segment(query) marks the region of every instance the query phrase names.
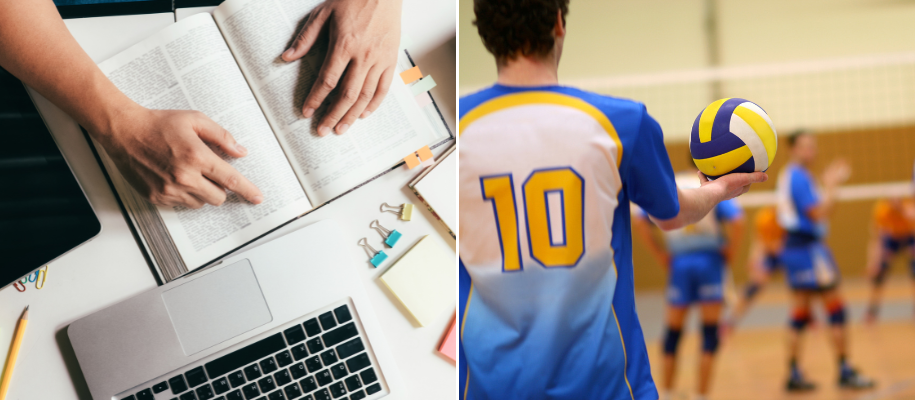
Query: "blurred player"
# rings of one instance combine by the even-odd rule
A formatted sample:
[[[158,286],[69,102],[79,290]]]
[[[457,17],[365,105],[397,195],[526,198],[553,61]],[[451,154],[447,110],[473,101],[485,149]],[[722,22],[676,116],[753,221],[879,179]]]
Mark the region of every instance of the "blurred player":
[[[747,264],[750,280],[742,296],[731,312],[729,317],[724,324],[725,332],[730,332],[740,322],[759,293],[769,281],[772,274],[782,267],[780,258],[784,247],[786,231],[779,225],[775,206],[761,208],[754,216],[754,235],[751,243]]]
[[[846,180],[851,172],[849,166],[844,161],[836,161],[827,167],[822,177],[823,191],[819,190],[809,170],[817,155],[816,138],[808,133],[798,132],[788,138],[791,160],[780,173],[777,184],[778,220],[788,233],[782,257],[792,294],[792,306],[791,329],[789,335],[789,358],[790,374],[786,386],[788,391],[803,391],[815,389],[815,384],[805,379],[797,363],[801,348],[801,337],[804,329],[810,321],[812,299],[817,298],[822,301],[827,312],[834,346],[838,357],[839,385],[844,388],[868,388],[874,385],[872,381],[860,375],[847,362],[846,312],[843,300],[837,288],[839,283],[839,272],[830,250],[823,241],[827,220],[835,207],[837,186]]]
[[[911,272],[915,277],[915,226],[910,219],[909,215],[915,207],[915,203],[912,199],[892,198],[878,200],[874,207],[871,230],[871,240],[868,247],[868,265],[867,269],[872,282],[872,288],[869,305],[865,317],[866,322],[873,323],[877,319],[882,288],[890,263],[894,257],[904,252],[908,253]]]
[[[667,328],[664,340],[663,388],[666,393],[661,398],[670,400],[676,374],[676,354],[686,316],[691,305],[698,305],[702,323],[702,354],[699,367],[698,400],[706,398],[710,386],[712,365],[719,342],[718,338],[723,296],[723,280],[726,266],[739,248],[745,222],[743,211],[735,200],[728,200],[720,203],[704,218],[694,224],[664,233],[664,245],[658,242],[652,232],[647,214],[638,213],[633,224],[655,258],[668,269],[667,302]],[[694,171],[689,173],[676,175],[676,181],[679,188],[699,188],[699,182]]]
[[[699,221],[720,202],[746,192],[750,184],[766,180],[765,173],[727,175],[694,189],[677,190],[660,127],[640,103],[595,94],[558,84],[557,72],[566,30],[567,0],[475,0],[476,27],[488,51],[494,55],[498,72],[497,84],[459,100],[460,295],[460,387],[462,399],[602,399],[657,400],[642,332],[635,312],[629,201],[640,205],[662,229],[674,229]]]

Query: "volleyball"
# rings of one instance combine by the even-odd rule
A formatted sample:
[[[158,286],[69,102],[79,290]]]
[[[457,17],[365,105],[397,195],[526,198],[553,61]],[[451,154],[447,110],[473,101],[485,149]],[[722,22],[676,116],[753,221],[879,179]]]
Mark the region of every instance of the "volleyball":
[[[698,115],[692,127],[689,143],[690,151],[694,162],[700,171],[712,180],[730,173],[744,173],[767,170],[774,160],[777,148],[777,134],[769,115],[755,103],[739,98],[725,98],[713,102]]]

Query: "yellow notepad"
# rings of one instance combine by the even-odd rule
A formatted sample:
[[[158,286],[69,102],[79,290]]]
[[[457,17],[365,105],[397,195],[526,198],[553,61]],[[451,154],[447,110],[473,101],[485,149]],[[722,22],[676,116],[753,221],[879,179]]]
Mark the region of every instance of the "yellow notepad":
[[[427,234],[381,276],[381,280],[410,313],[413,318],[422,326],[432,323],[436,318],[449,311],[453,311],[456,292],[455,254],[447,245],[430,240]]]

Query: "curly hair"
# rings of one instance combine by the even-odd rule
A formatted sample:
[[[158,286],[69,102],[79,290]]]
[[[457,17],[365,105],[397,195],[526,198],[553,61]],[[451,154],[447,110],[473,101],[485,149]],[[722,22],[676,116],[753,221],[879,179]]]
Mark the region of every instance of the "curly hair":
[[[557,11],[561,11],[563,25],[568,11],[568,0],[474,0],[474,11],[476,18],[473,22],[487,50],[494,55],[497,61],[511,60],[519,56],[545,56],[552,50],[554,43],[552,32],[555,24]]]

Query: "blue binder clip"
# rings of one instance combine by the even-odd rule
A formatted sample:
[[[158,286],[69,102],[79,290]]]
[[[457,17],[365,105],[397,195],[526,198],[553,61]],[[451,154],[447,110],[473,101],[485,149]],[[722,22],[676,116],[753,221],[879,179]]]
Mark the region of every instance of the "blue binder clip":
[[[381,235],[384,239],[384,242],[387,246],[392,248],[400,238],[401,238],[402,234],[396,230],[389,230],[380,225],[377,219],[370,223],[370,228],[376,229]]]
[[[361,238],[358,245],[362,246],[369,252],[370,262],[373,266],[377,268],[381,263],[385,261],[388,256],[382,251],[377,251],[369,245],[366,238]]]

